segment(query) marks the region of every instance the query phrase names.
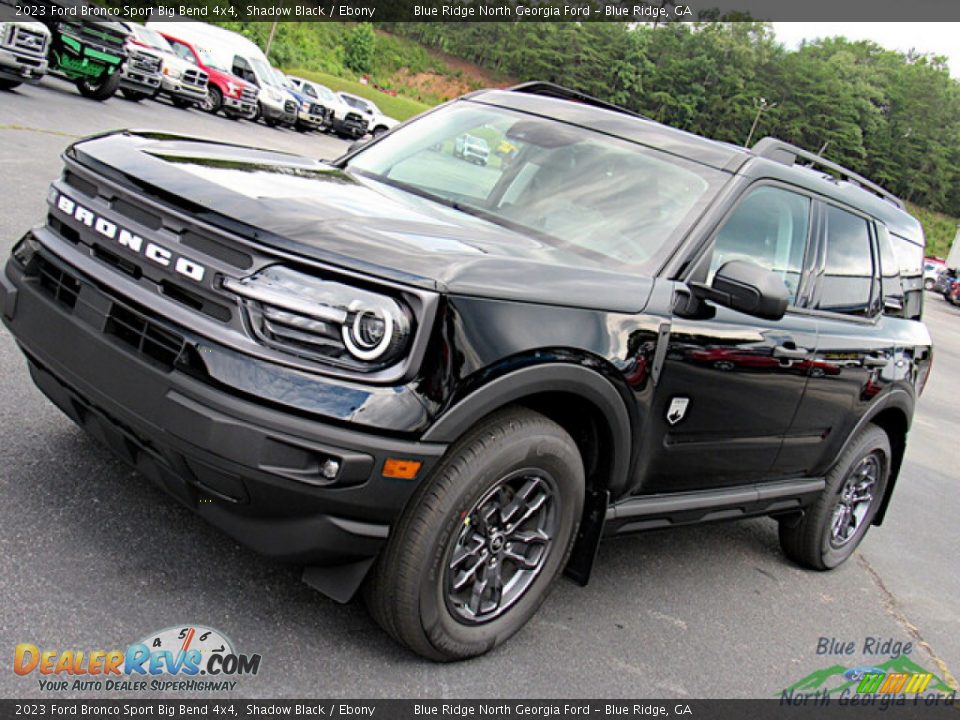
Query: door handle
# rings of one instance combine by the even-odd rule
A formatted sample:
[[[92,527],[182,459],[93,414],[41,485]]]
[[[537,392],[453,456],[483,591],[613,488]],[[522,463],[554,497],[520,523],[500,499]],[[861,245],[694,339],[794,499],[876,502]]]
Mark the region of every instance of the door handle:
[[[783,345],[776,345],[773,351],[773,357],[783,359],[801,360],[809,358],[810,351],[804,348],[790,347]]]
[[[880,355],[866,355],[863,359],[863,366],[867,368],[879,368],[886,367],[890,361],[886,356]]]

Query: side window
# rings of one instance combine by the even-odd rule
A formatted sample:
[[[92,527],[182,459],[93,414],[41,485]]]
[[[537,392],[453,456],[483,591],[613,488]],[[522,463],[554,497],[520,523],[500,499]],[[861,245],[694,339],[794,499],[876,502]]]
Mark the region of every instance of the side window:
[[[868,222],[862,218],[833,206],[828,205],[826,211],[826,241],[825,266],[822,278],[818,309],[856,316],[872,316],[874,267]]]
[[[899,315],[904,305],[904,291],[901,280],[900,271],[900,264],[893,247],[889,233],[884,225],[878,225],[878,240],[881,274],[881,283],[883,299],[883,305],[885,314]]]
[[[247,61],[242,56],[236,55],[233,60],[231,71],[234,75],[259,86],[256,77]]]
[[[707,282],[712,282],[714,274],[724,264],[732,260],[746,260],[774,271],[782,277],[789,291],[791,304],[795,304],[799,288],[810,225],[811,200],[807,197],[778,187],[763,186],[749,192],[727,219],[715,237]]]

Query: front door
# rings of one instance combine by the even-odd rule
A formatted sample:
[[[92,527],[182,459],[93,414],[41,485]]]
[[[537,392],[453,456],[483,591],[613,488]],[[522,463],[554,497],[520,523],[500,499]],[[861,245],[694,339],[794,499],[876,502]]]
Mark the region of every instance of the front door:
[[[716,270],[729,260],[748,260],[779,273],[790,291],[790,310],[778,321],[763,320],[720,306],[712,319],[673,318],[668,352],[653,403],[653,416],[647,430],[655,433],[655,441],[646,444],[647,456],[641,459],[642,492],[673,492],[750,483],[775,477],[777,458],[804,393],[817,338],[817,321],[799,309],[813,223],[813,202],[810,197],[778,185],[762,184],[749,189],[721,225],[689,279],[710,282]]]

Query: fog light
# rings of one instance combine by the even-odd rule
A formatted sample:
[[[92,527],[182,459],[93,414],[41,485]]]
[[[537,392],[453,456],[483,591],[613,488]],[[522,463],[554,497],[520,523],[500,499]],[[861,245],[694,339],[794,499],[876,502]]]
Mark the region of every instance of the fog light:
[[[323,477],[329,480],[335,479],[340,469],[340,463],[332,459],[327,459],[323,464],[320,471]]]

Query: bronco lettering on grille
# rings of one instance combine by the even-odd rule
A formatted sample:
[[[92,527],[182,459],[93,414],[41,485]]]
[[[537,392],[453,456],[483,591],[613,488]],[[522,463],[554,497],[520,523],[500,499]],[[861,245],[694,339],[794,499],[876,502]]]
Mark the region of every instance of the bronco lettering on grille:
[[[93,230],[100,235],[115,241],[120,245],[145,257],[155,263],[164,267],[173,267],[174,271],[197,282],[202,282],[207,269],[200,264],[186,257],[176,256],[169,249],[150,241],[146,241],[140,236],[95,213],[64,194],[59,193],[56,204],[57,208]]]

